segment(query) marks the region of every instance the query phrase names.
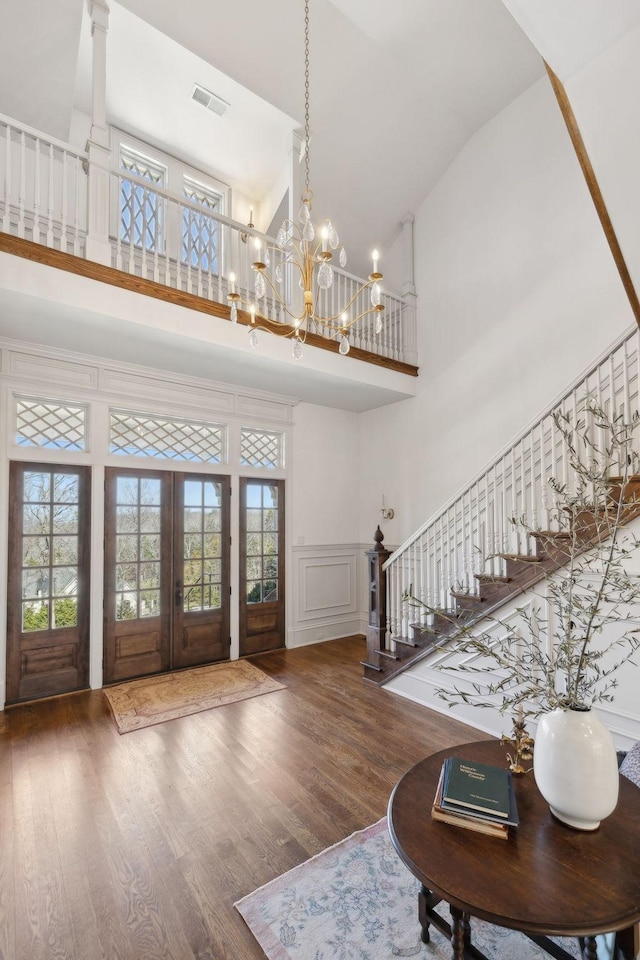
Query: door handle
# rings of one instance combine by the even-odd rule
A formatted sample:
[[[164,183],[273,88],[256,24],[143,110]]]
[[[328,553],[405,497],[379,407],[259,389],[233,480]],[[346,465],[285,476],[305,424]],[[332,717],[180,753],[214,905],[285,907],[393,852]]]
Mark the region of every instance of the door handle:
[[[182,580],[177,580],[176,582],[175,603],[178,607],[182,605],[183,597],[183,584]]]

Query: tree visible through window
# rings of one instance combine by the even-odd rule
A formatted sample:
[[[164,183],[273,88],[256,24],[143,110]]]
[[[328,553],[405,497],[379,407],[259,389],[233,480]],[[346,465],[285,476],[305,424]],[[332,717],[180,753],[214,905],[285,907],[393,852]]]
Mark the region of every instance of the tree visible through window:
[[[24,471],[22,586],[22,630],[26,632],[77,625],[79,580],[78,573],[78,532],[79,482],[77,476],[52,470]]]
[[[263,483],[248,481],[246,489],[246,591],[247,603],[255,603],[270,602],[278,599],[278,535],[279,519],[277,486]]]

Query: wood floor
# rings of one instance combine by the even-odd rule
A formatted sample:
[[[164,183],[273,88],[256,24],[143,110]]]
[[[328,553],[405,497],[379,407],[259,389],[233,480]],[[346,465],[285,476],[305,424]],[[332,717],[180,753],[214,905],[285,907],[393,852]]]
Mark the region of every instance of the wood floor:
[[[120,736],[99,690],[13,708],[0,715],[0,960],[260,960],[265,957],[232,905],[237,899],[336,842],[382,817],[394,782],[418,759],[446,746],[484,737],[478,731],[407,701],[362,680],[363,639],[349,638],[290,651],[277,651],[251,660],[287,686],[285,690]]]

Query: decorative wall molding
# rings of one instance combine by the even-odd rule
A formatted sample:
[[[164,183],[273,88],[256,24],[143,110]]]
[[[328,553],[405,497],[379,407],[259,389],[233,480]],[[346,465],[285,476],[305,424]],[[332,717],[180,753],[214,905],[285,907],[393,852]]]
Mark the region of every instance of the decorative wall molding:
[[[119,404],[125,396],[129,405],[132,399],[164,404],[168,412],[176,413],[176,403],[186,412],[198,412],[199,417],[221,415],[244,420],[248,418],[281,426],[292,423],[296,399],[232,386],[125,363],[118,363],[55,348],[43,347],[0,337],[0,378],[25,384],[26,389],[35,389],[28,384],[38,384],[38,391],[53,392],[54,396],[80,391],[72,399],[86,399],[88,394]]]
[[[366,629],[367,614],[363,587],[365,570],[365,546],[361,544],[318,545],[293,547],[293,607],[289,646],[299,646],[362,632]]]
[[[100,374],[97,366],[60,358],[56,359],[46,354],[33,351],[23,352],[8,347],[3,351],[7,367],[6,371],[8,376],[41,384],[64,385],[69,388],[78,388],[84,390],[97,390],[99,386]],[[3,364],[3,374],[5,369]]]

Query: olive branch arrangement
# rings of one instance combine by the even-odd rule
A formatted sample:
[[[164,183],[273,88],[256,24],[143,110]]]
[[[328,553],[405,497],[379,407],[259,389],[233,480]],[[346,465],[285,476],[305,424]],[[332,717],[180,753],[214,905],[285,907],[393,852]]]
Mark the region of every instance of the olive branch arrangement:
[[[544,547],[549,543],[559,562],[543,575],[551,617],[544,619],[537,605],[518,606],[505,619],[480,614],[462,623],[445,611],[434,609],[415,596],[412,585],[402,593],[404,602],[450,620],[451,654],[462,654],[462,662],[438,664],[439,669],[476,677],[466,689],[457,684],[436,691],[437,696],[449,704],[466,703],[532,718],[554,708],[585,709],[598,702],[612,702],[617,682],[616,673],[624,663],[635,663],[633,656],[640,647],[640,577],[629,568],[634,558],[640,571],[640,539],[626,525],[640,513],[640,477],[636,476],[639,456],[632,443],[640,420],[636,413],[627,422],[621,414],[610,414],[588,396],[573,415],[557,411],[552,416],[565,444],[571,478],[565,482],[552,478],[548,482],[554,494],[555,512],[560,539],[529,527],[524,517],[509,520],[527,533],[537,533]],[[480,619],[490,624],[489,628],[477,629]],[[618,627],[604,636],[605,627]]]

